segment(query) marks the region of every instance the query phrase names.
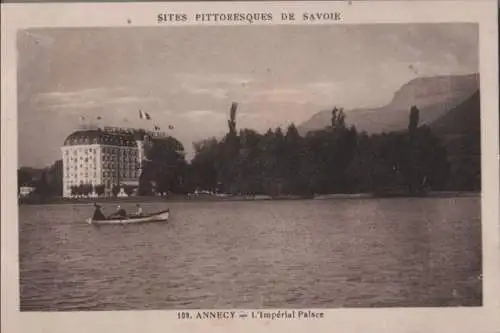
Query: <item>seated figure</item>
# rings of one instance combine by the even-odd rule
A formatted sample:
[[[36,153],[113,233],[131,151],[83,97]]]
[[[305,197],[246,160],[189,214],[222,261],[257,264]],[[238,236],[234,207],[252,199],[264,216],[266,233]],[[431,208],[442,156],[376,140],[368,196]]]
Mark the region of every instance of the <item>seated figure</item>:
[[[108,218],[126,218],[127,216],[127,214],[125,210],[119,205],[117,207],[117,211],[109,216]]]
[[[94,207],[95,207],[94,213],[92,219],[95,220],[105,220],[106,218],[102,212],[101,210],[101,206],[96,203],[94,203]]]
[[[143,212],[142,214],[142,209],[140,205],[140,204],[135,205],[137,206],[137,211],[136,215],[138,216],[142,216]]]

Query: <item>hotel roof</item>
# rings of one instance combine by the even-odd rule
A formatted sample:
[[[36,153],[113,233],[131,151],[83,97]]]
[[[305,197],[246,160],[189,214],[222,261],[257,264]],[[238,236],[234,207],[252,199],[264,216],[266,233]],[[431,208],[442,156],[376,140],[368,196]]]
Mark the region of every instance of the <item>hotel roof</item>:
[[[134,133],[126,132],[112,132],[106,131],[99,129],[92,129],[88,130],[79,130],[74,132],[68,136],[64,142],[64,146],[87,145],[97,144],[102,145],[121,146],[125,146],[136,147],[136,138]]]

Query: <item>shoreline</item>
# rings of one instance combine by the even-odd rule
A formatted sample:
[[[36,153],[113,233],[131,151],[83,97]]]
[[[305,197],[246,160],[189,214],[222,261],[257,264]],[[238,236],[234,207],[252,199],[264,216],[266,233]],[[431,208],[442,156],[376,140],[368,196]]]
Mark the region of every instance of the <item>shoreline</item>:
[[[231,196],[226,197],[208,196],[198,196],[174,195],[167,197],[139,197],[139,196],[120,198],[113,197],[105,198],[74,198],[68,199],[60,197],[56,197],[44,199],[26,198],[20,198],[17,205],[54,205],[77,204],[110,203],[147,203],[190,202],[233,202],[278,201],[313,200],[342,200],[365,199],[400,199],[417,198],[421,199],[444,198],[475,197],[480,197],[482,192],[466,191],[441,191],[439,192],[433,192],[420,196],[415,196],[398,194],[394,195],[377,195],[369,193],[343,194],[331,194],[303,196],[295,195],[285,195],[272,197],[265,195]]]

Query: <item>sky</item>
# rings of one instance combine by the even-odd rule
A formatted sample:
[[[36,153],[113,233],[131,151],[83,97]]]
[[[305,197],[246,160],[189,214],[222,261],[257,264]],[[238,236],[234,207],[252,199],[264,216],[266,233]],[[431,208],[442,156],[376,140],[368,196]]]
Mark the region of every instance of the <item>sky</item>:
[[[231,102],[238,101],[237,127],[261,131],[294,123],[298,125],[320,111],[336,106],[348,109],[360,107],[377,107],[388,103],[399,88],[413,78],[425,76],[478,73],[478,32],[475,24],[378,24],[367,25],[156,27],[30,29],[18,32],[18,94],[19,166],[43,167],[51,164],[61,156],[60,148],[68,134],[85,125],[140,127],[151,129],[156,125],[183,143],[189,158],[192,154],[192,143],[210,137],[223,135],[227,129],[227,119]],[[151,114],[152,121],[139,120],[139,109]]]

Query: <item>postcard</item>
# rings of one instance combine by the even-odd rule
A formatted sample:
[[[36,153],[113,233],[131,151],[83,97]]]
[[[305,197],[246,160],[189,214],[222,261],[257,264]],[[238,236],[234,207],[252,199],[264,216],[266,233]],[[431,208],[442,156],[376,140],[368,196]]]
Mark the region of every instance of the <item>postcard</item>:
[[[223,2],[2,4],[2,174],[2,332],[305,332],[500,332],[499,115],[497,3],[493,1],[343,1],[335,2]]]

